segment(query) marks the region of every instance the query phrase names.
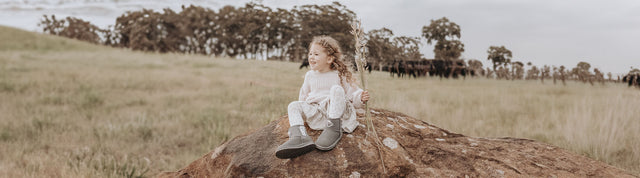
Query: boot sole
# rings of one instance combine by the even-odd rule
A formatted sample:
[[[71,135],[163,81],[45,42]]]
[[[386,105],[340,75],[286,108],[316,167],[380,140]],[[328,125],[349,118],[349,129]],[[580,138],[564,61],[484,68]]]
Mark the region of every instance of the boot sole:
[[[324,147],[319,145],[315,145],[317,149],[324,151],[328,151],[333,149],[341,139],[343,135],[342,131],[340,131],[340,135],[338,139],[333,143],[327,147]]]
[[[281,159],[287,159],[294,158],[309,152],[312,151],[315,146],[315,144],[311,144],[296,148],[288,148],[276,151],[276,157],[280,158]]]

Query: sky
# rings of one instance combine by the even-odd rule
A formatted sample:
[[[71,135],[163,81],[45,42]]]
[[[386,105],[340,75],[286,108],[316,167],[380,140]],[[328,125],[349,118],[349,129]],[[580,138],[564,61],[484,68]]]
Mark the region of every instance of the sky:
[[[640,69],[640,1],[635,0],[504,0],[350,0],[340,2],[356,13],[366,31],[385,27],[391,29],[396,36],[406,36],[419,37],[423,26],[429,25],[430,21],[444,17],[459,25],[461,29],[461,40],[465,46],[465,51],[461,56],[466,59],[477,59],[483,62],[485,67],[490,67],[486,52],[490,46],[504,46],[513,52],[512,61],[532,62],[536,66],[548,65],[574,67],[579,61],[589,62],[593,67],[615,74],[622,74],[628,72],[631,66]],[[251,0],[218,0],[214,1],[200,0],[155,0],[32,0],[28,5],[21,0],[0,0],[0,18],[14,20],[1,20],[0,24],[19,27],[33,32],[39,28],[35,25],[43,13],[78,17],[91,21],[99,26],[105,26],[114,23],[116,17],[125,11],[144,8],[159,9],[166,7],[179,10],[181,4],[194,4],[217,9],[225,5],[241,6]],[[296,5],[313,4],[331,4],[329,0],[261,0],[260,2],[268,6],[289,9]],[[433,45],[428,45],[424,39],[420,51],[428,58],[433,58]]]

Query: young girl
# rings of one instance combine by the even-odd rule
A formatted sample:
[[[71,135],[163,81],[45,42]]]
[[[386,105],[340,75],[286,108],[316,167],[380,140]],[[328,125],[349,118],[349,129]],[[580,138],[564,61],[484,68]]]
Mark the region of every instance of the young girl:
[[[313,37],[309,50],[308,58],[311,70],[306,73],[304,81],[301,88],[298,101],[291,102],[288,107],[288,114],[290,127],[288,131],[289,140],[278,147],[276,152],[276,156],[282,159],[293,158],[311,151],[315,148],[326,151],[334,148],[337,144],[342,136],[342,132],[351,133],[359,124],[356,118],[355,107],[362,108],[364,103],[369,100],[369,96],[368,92],[361,89],[356,85],[348,66],[342,60],[342,53],[338,42],[333,38],[326,36]],[[314,144],[312,138],[307,135],[304,124],[305,119],[311,129],[323,131]]]

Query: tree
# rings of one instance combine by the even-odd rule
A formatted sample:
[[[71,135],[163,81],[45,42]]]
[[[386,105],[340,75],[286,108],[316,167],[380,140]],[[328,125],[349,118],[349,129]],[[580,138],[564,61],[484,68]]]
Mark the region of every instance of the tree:
[[[577,65],[577,67],[583,71],[589,71],[589,70],[591,66],[589,63],[581,61],[581,63],[580,61]]]
[[[512,80],[519,79],[519,80],[523,78],[524,74],[524,65],[523,63],[519,61],[516,61],[511,64],[513,68],[512,71]]]
[[[552,66],[552,75],[551,73],[553,80],[553,81],[554,86],[557,82],[556,83],[558,76],[559,78],[559,74],[558,69],[556,66]]]
[[[562,81],[563,85],[567,86],[566,85],[566,82],[565,81],[566,77],[565,68],[562,64],[559,68],[559,72],[560,78]]]
[[[449,60],[458,59],[464,51],[464,46],[461,41],[457,40],[460,38],[461,34],[460,26],[453,22],[451,22],[445,17],[435,20],[431,20],[430,26],[423,26],[422,32],[422,36],[427,40],[427,44],[432,44],[432,42],[436,42],[434,49],[435,58]]]
[[[460,26],[455,23],[449,21],[445,16],[440,19],[436,20],[431,20],[430,26],[423,26],[422,33],[423,37],[427,38],[427,43],[430,44],[435,41],[435,42],[449,40],[453,40],[456,38],[460,38]]]
[[[351,30],[351,22],[355,19],[356,14],[338,2],[334,2],[329,5],[304,5],[293,9],[292,12],[296,17],[294,25],[299,27],[295,39],[295,43],[294,45],[296,50],[294,56],[300,57],[305,55],[311,41],[314,36],[325,35],[331,36],[341,44],[342,50],[346,61],[355,61],[347,59],[353,59],[355,48],[352,44],[355,43],[353,35],[349,33]],[[297,60],[301,60],[303,58],[297,58]]]
[[[399,36],[401,37],[395,37],[394,39],[394,43],[397,49],[399,58],[406,61],[408,60],[412,60],[414,61],[420,59],[423,55],[419,52],[419,48],[420,42],[419,38],[413,37]]]
[[[548,65],[544,65],[542,69],[541,70],[541,82],[544,83],[544,79],[550,76],[550,72],[551,70],[549,66]]]
[[[385,62],[389,62],[393,60],[395,55],[395,47],[392,41],[393,37],[393,31],[389,29],[385,28],[377,29],[372,30],[367,33],[367,45],[369,52],[368,57],[373,61],[378,63]]]
[[[491,78],[493,73],[495,72],[495,70],[491,70],[488,66],[486,69],[486,76],[487,78]]]
[[[121,35],[120,46],[133,49],[133,50],[154,51],[159,50],[158,42],[162,33],[161,26],[161,22],[159,17],[162,14],[149,9],[144,9],[140,11],[130,11],[120,16],[116,20],[115,28]]]
[[[251,54],[253,58],[257,58],[258,53],[265,51],[264,45],[268,39],[267,33],[269,30],[267,23],[268,14],[271,13],[271,9],[265,6],[259,4],[251,3],[247,3],[244,7],[237,9],[241,13],[238,17],[241,24],[240,31],[240,35],[244,37],[243,42],[245,47],[243,55],[246,60],[247,54]]]
[[[592,76],[589,70],[591,66],[589,63],[582,61],[577,64],[577,65],[574,69],[579,79],[580,80],[584,82],[582,83],[590,82],[591,85],[593,85]]]
[[[440,59],[451,60],[458,59],[461,55],[462,52],[464,52],[464,44],[458,40],[454,40],[448,41],[450,40],[446,40],[444,41],[438,41],[438,42],[434,48],[438,50],[434,50],[435,56],[436,59]]]
[[[481,61],[475,59],[471,59],[467,61],[468,65],[467,65],[470,70],[473,71],[473,75],[480,75],[483,69],[483,65]]]
[[[268,46],[277,51],[275,53],[279,54],[278,59],[283,61],[287,52],[288,46],[293,45],[293,39],[295,36],[295,28],[293,25],[295,16],[289,11],[285,9],[277,8],[276,10],[271,12],[269,16],[269,23],[268,23],[270,27],[269,34],[270,41]]]
[[[601,72],[598,68],[594,68],[594,76],[595,80],[599,82],[603,85],[604,85],[605,80],[604,75],[605,74]]]
[[[232,6],[225,6],[218,11],[216,19],[219,25],[219,32],[220,36],[215,46],[216,49],[213,51],[219,51],[220,54],[228,56],[233,58],[240,54],[244,54],[246,47],[244,42],[244,37],[241,32],[243,24],[242,25],[241,11]]]
[[[216,15],[214,11],[210,9],[197,6],[191,5],[187,7],[182,6],[182,10],[179,14],[185,22],[186,33],[185,36],[187,42],[184,47],[183,51],[188,53],[201,54],[216,54],[216,51],[211,50],[213,46],[212,44],[214,39],[217,39],[219,35],[218,30],[219,26],[215,20]]]
[[[540,70],[535,66],[531,66],[529,70],[527,72],[527,77],[524,79],[529,80],[537,80],[538,76],[538,75],[540,72]]]
[[[512,52],[503,46],[498,47],[496,46],[490,46],[490,47],[487,52],[488,52],[488,55],[487,59],[491,61],[493,63],[493,67],[494,71],[496,70],[497,66],[504,64],[507,64],[511,62],[512,54]]]
[[[89,22],[77,18],[71,17],[66,17],[65,19],[57,20],[53,14],[50,20],[45,14],[38,25],[43,27],[43,32],[53,35],[56,35],[83,41],[87,41],[91,43],[97,44],[101,43],[99,33],[109,33],[105,30],[103,30],[94,25]]]
[[[157,29],[161,32],[158,35],[158,47],[157,51],[162,52],[178,52],[182,51],[180,46],[185,46],[187,43],[187,30],[185,22],[183,17],[172,10],[168,8],[163,9],[164,13],[161,14],[159,21],[160,26]]]

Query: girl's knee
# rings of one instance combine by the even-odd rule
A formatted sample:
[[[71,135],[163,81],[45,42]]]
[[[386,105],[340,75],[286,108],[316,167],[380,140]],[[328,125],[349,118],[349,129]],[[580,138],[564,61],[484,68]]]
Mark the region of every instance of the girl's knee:
[[[334,85],[331,87],[330,94],[331,95],[333,96],[337,94],[344,95],[345,92],[343,88],[339,85]]]
[[[291,110],[300,108],[300,106],[302,102],[300,101],[295,101],[291,102],[288,106],[288,110],[291,111]]]

